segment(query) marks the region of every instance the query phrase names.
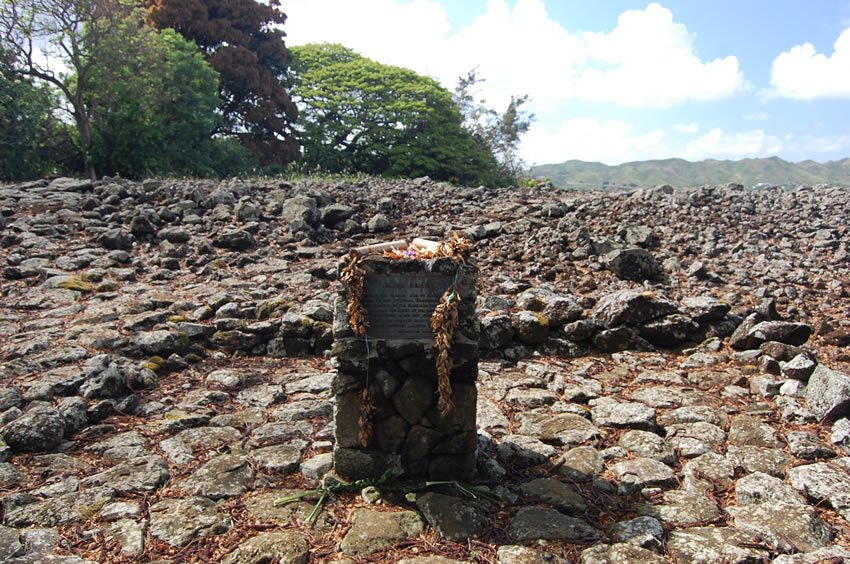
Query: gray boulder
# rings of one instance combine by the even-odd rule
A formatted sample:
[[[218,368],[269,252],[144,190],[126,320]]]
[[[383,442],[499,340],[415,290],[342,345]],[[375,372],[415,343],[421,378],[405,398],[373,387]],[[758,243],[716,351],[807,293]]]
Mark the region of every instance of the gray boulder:
[[[513,315],[511,319],[515,333],[516,339],[522,343],[530,345],[538,345],[543,343],[549,335],[549,322],[541,313],[526,311],[522,311]]]
[[[480,536],[488,521],[488,512],[482,505],[465,501],[459,498],[432,492],[417,497],[416,502],[417,508],[421,511],[428,523],[438,531],[442,537],[454,541],[461,541]]]
[[[644,564],[664,564],[668,562],[665,558],[648,549],[629,543],[617,543],[609,545],[600,544],[587,549],[581,552],[579,564],[615,564],[637,562]]]
[[[783,321],[764,321],[757,324],[748,331],[747,336],[747,348],[756,348],[763,343],[770,341],[774,341],[791,345],[802,345],[806,342],[813,331],[812,326],[804,323],[799,323]]]
[[[283,202],[281,213],[282,219],[288,222],[291,228],[296,227],[306,226],[314,227],[318,225],[320,216],[316,200],[314,198],[304,195],[297,195]]]
[[[294,564],[307,564],[310,554],[308,543],[304,535],[293,531],[273,531],[261,533],[243,542],[223,560],[223,564],[253,564],[261,562],[282,562]]]
[[[215,502],[203,497],[194,497],[183,499],[174,499],[168,498],[158,502],[150,507],[150,520],[149,531],[153,537],[170,545],[179,547],[184,546],[196,539],[225,532],[232,526],[232,520],[225,513],[219,512]]]
[[[130,230],[133,235],[137,237],[142,238],[156,234],[156,228],[149,218],[143,215],[135,215],[131,221],[130,226]]]
[[[43,407],[39,406],[25,413],[20,417],[7,424],[0,433],[8,446],[17,451],[28,452],[33,452],[51,450],[56,447],[62,442],[65,430],[65,419],[59,411],[52,407]]]
[[[672,469],[658,460],[638,457],[615,464],[611,469],[619,483],[619,492],[626,495],[639,492],[646,487],[674,488],[677,483],[676,477]]]
[[[758,345],[753,347],[748,337],[751,330],[760,323],[765,320],[765,315],[755,312],[747,316],[738,326],[729,338],[729,345],[733,348],[739,350],[744,350],[752,348],[758,348]]]
[[[213,239],[213,245],[217,247],[237,251],[244,251],[253,248],[255,244],[253,237],[249,232],[242,230],[231,230],[223,233]]]
[[[626,225],[617,235],[624,240],[628,244],[646,248],[657,247],[659,244],[659,238],[650,227],[643,225]]]
[[[80,388],[80,392],[84,397],[92,399],[107,398],[118,398],[123,397],[130,393],[127,375],[121,372],[118,367],[113,365],[98,373],[87,378]]]
[[[234,211],[237,218],[243,223],[259,221],[261,214],[260,209],[255,204],[248,200],[241,200],[235,207]]]
[[[20,391],[16,388],[0,388],[0,412],[4,411],[12,407],[19,407],[22,405],[23,399]]]
[[[781,367],[781,373],[783,377],[806,382],[817,367],[817,362],[812,355],[804,352],[797,355]]]
[[[726,509],[727,513],[734,519],[734,525],[738,529],[759,537],[761,541],[774,550],[781,552],[801,551],[808,552],[829,546],[834,537],[834,532],[820,517],[815,508],[800,504],[790,504],[778,502],[768,502],[757,505],[744,507],[733,506]]]
[[[731,308],[730,304],[716,298],[710,297],[686,297],[681,304],[681,309],[683,313],[700,323],[707,322],[718,321],[724,318]]]
[[[119,228],[113,228],[102,233],[98,239],[98,244],[105,248],[112,250],[130,250],[135,239],[131,233]]]
[[[541,313],[554,328],[579,320],[584,310],[572,296],[561,295],[546,289],[538,288],[533,288],[525,291],[517,298],[517,307],[527,310]]]
[[[511,343],[514,335],[514,331],[510,317],[504,314],[485,316],[481,320],[481,332],[479,346],[485,350],[490,350],[499,349]]]
[[[688,340],[689,336],[695,333],[699,330],[699,325],[688,316],[680,314],[671,314],[659,319],[648,322],[640,327],[640,336],[653,345],[664,347],[671,347],[682,343]]]
[[[335,203],[327,206],[321,210],[321,220],[322,224],[329,228],[332,228],[338,224],[352,217],[355,212],[353,208],[343,204]]]
[[[174,244],[186,243],[191,240],[191,235],[183,227],[169,227],[161,229],[158,233],[158,237]]]
[[[534,507],[521,507],[511,523],[508,532],[513,542],[520,542],[532,540],[563,540],[570,543],[589,543],[599,539],[601,534],[584,520],[566,516],[554,509]]]
[[[792,487],[803,495],[818,502],[828,502],[836,512],[846,519],[850,519],[850,472],[836,464],[819,462],[812,464],[797,466],[788,470],[788,478]]]
[[[381,214],[376,214],[368,221],[367,226],[369,232],[374,233],[388,232],[391,228],[391,224],[389,220],[385,215]]]
[[[819,419],[837,419],[850,413],[850,376],[830,369],[819,364],[812,374],[805,390],[804,397],[812,413]]]
[[[678,311],[677,307],[674,303],[656,295],[652,292],[636,290],[625,290],[603,296],[596,305],[593,314],[593,319],[606,327],[615,327],[623,325],[636,326],[644,324],[650,321]]]
[[[80,179],[65,177],[61,177],[53,180],[47,188],[52,191],[71,192],[84,192],[91,191],[93,187],[93,182],[88,179]]]
[[[644,249],[638,248],[627,248],[629,249],[615,250],[605,255],[604,260],[605,266],[619,278],[625,280],[642,281],[651,279],[661,274],[663,270],[652,253]]]

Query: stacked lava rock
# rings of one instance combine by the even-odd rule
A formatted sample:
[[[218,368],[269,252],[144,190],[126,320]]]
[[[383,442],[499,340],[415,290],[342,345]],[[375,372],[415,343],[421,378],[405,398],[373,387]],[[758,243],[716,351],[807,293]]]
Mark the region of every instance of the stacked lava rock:
[[[412,251],[360,256],[353,252],[340,266],[342,283],[335,306],[333,355],[337,371],[333,384],[335,445],[334,464],[337,473],[350,479],[376,479],[388,473],[405,478],[468,480],[475,471],[477,439],[476,415],[479,325],[475,309],[477,269],[459,257],[420,255]]]

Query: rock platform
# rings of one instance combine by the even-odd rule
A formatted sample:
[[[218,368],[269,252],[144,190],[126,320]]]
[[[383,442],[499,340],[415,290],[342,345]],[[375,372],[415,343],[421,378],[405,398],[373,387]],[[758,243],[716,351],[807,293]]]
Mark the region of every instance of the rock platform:
[[[834,187],[752,190],[734,184],[678,189],[662,186],[625,192],[460,188],[427,180],[182,181],[105,179],[93,182],[65,178],[0,187],[0,562],[499,562],[817,562],[850,560],[850,227],[850,189]],[[278,507],[274,500],[315,487],[333,465],[333,304],[338,259],[352,246],[401,237],[443,238],[458,230],[475,241],[482,356],[478,372],[478,473],[472,483],[492,495],[474,498],[452,487],[343,493],[323,507],[313,527],[305,524],[314,504],[309,500]]]

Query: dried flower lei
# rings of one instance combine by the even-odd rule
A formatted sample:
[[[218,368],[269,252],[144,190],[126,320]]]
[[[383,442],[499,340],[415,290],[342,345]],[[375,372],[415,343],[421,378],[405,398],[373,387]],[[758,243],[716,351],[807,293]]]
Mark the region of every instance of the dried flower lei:
[[[366,331],[368,327],[368,311],[365,304],[365,272],[362,267],[363,256],[352,251],[348,256],[348,261],[340,274],[341,280],[348,286],[349,292],[347,311],[349,318],[349,324],[355,335],[366,337]],[[361,392],[360,403],[358,442],[362,448],[366,448],[370,442],[374,433],[374,425],[372,421],[374,410],[374,401],[368,382]]]
[[[458,323],[458,305],[460,301],[460,294],[457,288],[457,280],[458,272],[455,282],[442,296],[431,318],[431,327],[435,337],[436,364],[439,396],[438,405],[441,415],[445,416],[454,409],[450,379],[453,364],[450,356],[455,333]],[[455,233],[450,241],[440,244],[431,256],[447,256],[459,263],[466,263],[472,251],[472,243],[467,239]]]
[[[365,336],[368,325],[368,311],[365,304],[365,273],[361,264],[364,257],[353,251],[348,254],[348,261],[340,274],[340,279],[345,283],[349,290],[347,309],[350,327],[357,336]]]
[[[450,241],[444,243],[440,243],[435,249],[419,249],[410,247],[405,249],[394,249],[388,250],[383,253],[384,257],[394,260],[409,259],[415,260],[417,259],[422,260],[440,257],[448,257],[460,263],[466,263],[472,251],[472,244],[470,240],[455,233]]]
[[[374,398],[367,381],[367,385],[362,390],[360,396],[360,411],[358,421],[359,426],[358,441],[361,448],[367,448],[374,434],[374,424],[372,420],[375,408]]]
[[[438,405],[441,415],[445,416],[455,408],[451,396],[452,392],[450,377],[453,364],[450,354],[456,328],[458,324],[458,305],[460,298],[454,284],[442,296],[431,318],[431,327],[435,337],[436,364],[439,396]]]

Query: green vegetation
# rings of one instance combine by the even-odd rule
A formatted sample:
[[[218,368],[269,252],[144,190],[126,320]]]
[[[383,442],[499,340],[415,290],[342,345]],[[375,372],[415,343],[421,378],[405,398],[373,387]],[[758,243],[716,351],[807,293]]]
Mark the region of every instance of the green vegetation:
[[[455,90],[454,98],[462,114],[464,127],[474,135],[497,160],[496,183],[501,185],[518,183],[522,180],[526,166],[517,154],[521,136],[528,131],[534,118],[533,114],[526,113],[522,108],[528,101],[528,95],[518,96],[512,95],[505,112],[501,113],[487,106],[486,100],[475,98],[475,86],[484,80],[477,75],[477,69],[473,69],[466,76],[460,78]]]
[[[75,276],[71,276],[57,284],[58,289],[59,288],[77,291],[84,294],[92,293],[94,289],[92,284],[83,280],[82,278]]]
[[[100,174],[118,174],[129,177],[157,174],[225,176],[257,171],[258,160],[253,149],[283,145],[298,147],[294,138],[280,136],[279,118],[274,131],[261,129],[236,116],[247,111],[204,56],[208,51],[213,57],[222,51],[211,48],[205,51],[173,29],[156,30],[145,21],[161,3],[146,11],[141,0],[4,0],[0,5],[0,111],[0,179],[15,180],[33,178],[49,172],[80,173],[94,179]],[[259,8],[249,16],[235,9],[226,13],[238,20],[238,29],[251,39],[254,50],[264,48],[258,36],[267,36],[276,43],[277,53],[287,56],[280,31],[262,32],[276,8],[250,0],[238,2]],[[248,91],[241,93],[269,112],[279,111],[294,118],[295,107],[276,91],[277,107]],[[242,45],[247,57],[254,57],[255,66],[276,65],[272,52],[262,60]],[[268,162],[287,162],[295,157],[291,150]],[[271,124],[268,114],[255,117]],[[270,139],[265,145],[260,138],[264,135]],[[283,72],[266,76],[283,77]],[[216,29],[225,29],[218,20]]]
[[[288,70],[289,58],[282,28],[287,16],[279,9],[280,0],[144,0],[150,24],[160,30],[173,29],[198,46],[206,61],[219,74],[219,112],[222,118],[216,130],[217,134],[235,140],[248,149],[261,166],[278,170],[299,158],[299,144],[294,134],[294,124],[299,113],[284,85]]]
[[[79,159],[83,164],[87,176],[95,178],[95,171],[89,159],[92,140],[92,113],[85,100],[90,86],[91,69],[108,64],[124,63],[118,58],[125,53],[114,56],[101,49],[114,24],[130,15],[134,8],[127,3],[119,1],[58,0],[54,2],[42,0],[5,0],[0,6],[0,49],[10,54],[16,75],[52,89],[63,98],[64,108],[73,120],[75,127],[74,145]]]
[[[464,183],[489,183],[495,181],[496,160],[471,132],[462,127],[462,117],[449,92],[432,79],[421,76],[407,69],[382,64],[361,56],[349,49],[336,44],[314,44],[292,48],[292,93],[302,106],[301,126],[304,161],[307,166],[331,172],[356,172],[393,176],[428,176],[441,180],[454,180]]]
[[[89,159],[96,170],[104,174],[138,177],[166,173],[186,175],[210,175],[216,173],[214,159],[216,151],[211,134],[217,125],[218,85],[217,75],[197,52],[196,47],[171,30],[157,32],[143,24],[140,18],[128,18],[117,23],[102,47],[115,55],[129,50],[135,56],[118,56],[122,64],[96,66],[90,72],[90,87],[85,97],[92,116],[93,136]]]
[[[521,135],[528,130],[532,117],[522,110],[527,97],[513,97],[503,113],[490,108],[472,92],[480,80],[474,71],[460,81],[455,93],[408,69],[380,64],[337,44],[309,45],[287,51],[281,26],[286,20],[277,1],[245,0],[2,0],[0,10],[0,180],[26,180],[50,173],[124,177],[167,176],[295,175],[306,172],[431,178],[467,184],[507,185],[517,183],[523,166],[516,153]]]
[[[777,184],[798,184],[839,183],[850,184],[850,158],[821,164],[811,161],[792,163],[776,157],[734,161],[708,160],[696,162],[674,159],[631,162],[616,166],[573,160],[562,163],[534,166],[529,173],[534,177],[549,177],[556,186],[591,187],[628,187],[667,184],[678,186],[693,186],[734,182],[749,186],[760,183]]]
[[[10,54],[0,51],[0,179],[19,180],[37,177],[53,171],[55,167],[54,162],[62,140],[69,141],[66,136],[67,130],[52,118],[52,113],[57,104],[55,97],[50,89],[43,85],[36,84],[17,75]]]

